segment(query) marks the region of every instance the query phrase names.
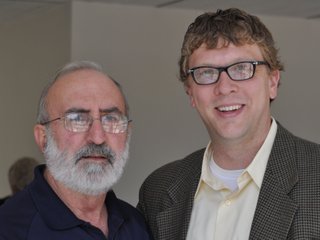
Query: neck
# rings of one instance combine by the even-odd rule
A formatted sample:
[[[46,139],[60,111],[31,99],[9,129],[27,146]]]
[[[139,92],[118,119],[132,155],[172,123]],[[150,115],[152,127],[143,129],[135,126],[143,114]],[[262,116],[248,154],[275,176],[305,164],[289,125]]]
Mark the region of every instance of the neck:
[[[249,166],[255,157],[257,153],[263,144],[269,132],[271,125],[266,124],[267,127],[258,131],[254,135],[253,133],[254,138],[245,138],[229,140],[213,138],[211,145],[211,149],[213,153],[213,158],[218,166],[224,169],[234,170],[239,169],[244,169]]]
[[[261,146],[261,145],[253,147],[252,145],[246,146],[241,145],[237,146],[223,145],[216,144],[212,144],[213,155],[213,159],[214,159],[217,165],[224,169],[234,170],[239,169],[243,169],[247,167],[251,163],[255,156]]]
[[[98,228],[106,235],[108,234],[108,215],[106,207],[104,201],[105,203],[106,194],[103,194],[95,196],[83,194],[75,191],[65,186],[60,182],[55,180],[48,170],[46,168],[44,176],[48,183],[56,194],[73,213],[80,219],[84,221],[88,222],[92,225]]]

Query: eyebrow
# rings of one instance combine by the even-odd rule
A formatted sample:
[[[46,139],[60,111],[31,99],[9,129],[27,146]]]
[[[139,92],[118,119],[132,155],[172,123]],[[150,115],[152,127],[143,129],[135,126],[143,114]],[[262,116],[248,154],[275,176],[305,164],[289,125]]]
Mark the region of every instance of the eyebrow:
[[[70,113],[89,113],[90,111],[86,109],[80,108],[71,108],[67,110],[66,109],[65,114]]]
[[[100,113],[116,113],[123,114],[121,110],[117,107],[113,107],[105,109],[100,109]]]
[[[121,110],[117,107],[110,107],[112,108],[100,109],[99,112],[102,113],[106,114],[111,113],[118,113],[123,114]],[[72,108],[68,109],[65,113],[65,114],[70,113],[89,113],[90,111],[90,110],[82,108]]]

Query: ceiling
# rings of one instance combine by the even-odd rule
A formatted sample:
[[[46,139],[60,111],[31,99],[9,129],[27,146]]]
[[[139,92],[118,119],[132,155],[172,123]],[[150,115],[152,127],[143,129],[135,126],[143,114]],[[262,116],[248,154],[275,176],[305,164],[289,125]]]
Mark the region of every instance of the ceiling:
[[[253,14],[275,16],[292,17],[310,19],[320,19],[320,0],[73,0],[76,1],[99,2],[133,5],[138,5],[159,8],[193,9],[207,11],[213,11],[218,8],[224,9],[230,7],[236,7],[241,8]],[[8,21],[22,15],[27,14],[33,11],[40,11],[45,8],[49,8],[55,5],[72,1],[70,0],[0,0],[0,22]]]

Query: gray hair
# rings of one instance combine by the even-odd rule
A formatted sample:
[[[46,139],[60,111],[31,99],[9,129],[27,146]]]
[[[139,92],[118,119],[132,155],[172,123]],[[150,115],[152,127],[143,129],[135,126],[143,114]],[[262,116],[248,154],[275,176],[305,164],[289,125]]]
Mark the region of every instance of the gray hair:
[[[49,121],[49,115],[47,109],[47,96],[49,91],[56,81],[63,76],[67,74],[81,70],[94,70],[108,76],[103,70],[101,66],[95,62],[82,60],[83,61],[79,61],[71,62],[67,64],[57,71],[55,75],[51,81],[47,84],[43,90],[39,100],[37,118],[37,123],[40,124],[44,122]],[[119,82],[118,82],[111,77],[109,75],[109,77],[115,84],[118,88],[124,99],[125,103],[125,113],[128,118],[129,118],[129,106],[126,98],[122,89],[122,87]]]

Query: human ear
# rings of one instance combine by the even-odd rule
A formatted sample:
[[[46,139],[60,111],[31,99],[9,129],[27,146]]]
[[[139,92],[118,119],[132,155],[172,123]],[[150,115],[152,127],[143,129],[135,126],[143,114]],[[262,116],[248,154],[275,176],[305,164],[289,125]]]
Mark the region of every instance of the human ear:
[[[280,71],[279,70],[275,70],[270,73],[269,87],[269,96],[272,100],[276,98],[277,96],[278,88],[280,80]]]
[[[45,152],[44,151],[46,144],[47,141],[46,132],[45,126],[44,126],[40,124],[36,124],[34,128],[34,135],[35,141],[39,148],[41,152]]]
[[[190,104],[192,107],[195,107],[194,98],[192,94],[191,88],[190,87],[188,83],[185,83],[184,86],[185,91],[188,96],[189,96]]]

